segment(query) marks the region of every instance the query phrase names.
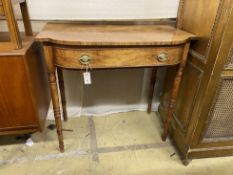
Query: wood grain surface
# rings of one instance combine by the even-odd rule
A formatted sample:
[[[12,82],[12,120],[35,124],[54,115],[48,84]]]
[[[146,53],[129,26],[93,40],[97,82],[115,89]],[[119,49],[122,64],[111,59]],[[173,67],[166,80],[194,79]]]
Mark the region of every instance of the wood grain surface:
[[[188,63],[184,71],[180,88],[177,99],[177,104],[174,109],[174,114],[173,127],[171,134],[173,140],[178,149],[183,160],[198,158],[224,156],[232,156],[233,150],[232,113],[230,115],[232,100],[232,85],[233,69],[229,69],[226,73],[224,68],[230,57],[233,35],[232,29],[233,23],[233,0],[214,0],[210,1],[200,0],[181,0],[180,5],[177,25],[180,29],[188,31],[200,36],[198,40],[192,43],[190,49],[188,59]],[[176,69],[168,70],[166,78],[164,92],[161,98],[160,103],[159,112],[162,118],[166,118],[168,112],[169,98],[171,96],[172,82]]]
[[[25,2],[25,0],[11,0],[12,5],[13,4],[16,4]],[[2,5],[2,1],[0,0],[0,5]]]
[[[45,73],[45,67],[43,59],[40,59],[42,54],[40,49],[38,43],[33,43],[34,40],[32,36],[31,41],[28,41],[24,48],[20,49],[21,51],[17,50],[18,54],[14,54],[6,53],[5,55],[0,52],[0,110],[0,135],[11,134],[17,134],[28,133],[36,131],[42,131],[47,114],[50,102],[50,98],[48,86],[47,77]]]
[[[91,58],[90,62],[88,66],[95,69],[102,68],[112,68],[135,67],[144,67],[161,66],[174,65],[179,64],[183,49],[183,47],[181,46],[171,47],[158,47],[160,48],[153,47],[139,48],[141,47],[129,48],[94,48],[72,49],[68,49],[60,47],[54,47],[54,56],[55,54],[54,63],[57,66],[65,68],[78,69],[83,69],[86,67],[80,63],[80,56],[86,55]],[[168,60],[163,62],[158,61],[158,55],[162,53],[168,53]]]
[[[8,27],[9,34],[12,44],[14,45],[14,49],[21,49],[22,47],[22,42],[21,40],[19,31],[17,23],[14,12],[14,9],[12,4],[11,1],[7,0],[1,0],[4,12],[5,18],[6,16],[6,20]]]
[[[22,48],[20,49],[14,49],[14,44],[10,41],[9,36],[9,34],[5,32],[0,32],[0,56],[13,55],[24,55],[25,53],[28,49],[28,47],[30,47],[33,41],[34,37],[35,36],[26,36],[23,34],[21,34],[22,42]]]
[[[171,26],[165,25],[81,25],[73,23],[48,23],[40,34],[36,38],[37,41],[46,42],[50,42],[56,44],[70,45],[81,46],[115,46],[122,45],[120,46],[137,45],[144,45],[142,46],[151,45],[175,45],[182,44],[186,42],[191,39],[194,39],[196,36],[192,34],[175,28]]]
[[[0,16],[4,16],[5,15],[4,10],[2,5],[0,5]]]

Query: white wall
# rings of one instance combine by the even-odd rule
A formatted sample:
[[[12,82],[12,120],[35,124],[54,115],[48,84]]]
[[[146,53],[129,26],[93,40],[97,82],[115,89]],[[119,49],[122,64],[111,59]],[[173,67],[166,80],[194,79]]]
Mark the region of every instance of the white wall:
[[[118,19],[135,18],[139,19],[152,18],[165,18],[176,17],[178,6],[179,0],[64,0],[28,0],[30,10],[31,18],[34,19],[69,19],[67,20],[74,19]]]
[[[146,110],[146,107],[151,69],[129,69],[125,70],[121,69],[122,70],[92,71],[91,72],[93,84],[90,86],[84,86],[80,71],[65,71],[65,78],[66,92],[68,104],[68,111],[70,116],[77,116],[81,114],[98,115],[117,112],[135,110]],[[46,23],[42,20],[76,20],[99,19],[143,19],[172,18],[176,17],[179,0],[65,0],[28,0],[28,2],[31,19],[41,21],[32,21],[34,31],[40,31]],[[159,71],[158,82],[156,86],[156,96],[155,94],[153,109],[156,110],[158,105],[158,98],[162,84],[165,71]],[[0,30],[6,30],[6,26],[0,25]],[[52,118],[52,110],[50,110],[49,117]],[[18,10],[16,8],[17,14],[19,14]]]

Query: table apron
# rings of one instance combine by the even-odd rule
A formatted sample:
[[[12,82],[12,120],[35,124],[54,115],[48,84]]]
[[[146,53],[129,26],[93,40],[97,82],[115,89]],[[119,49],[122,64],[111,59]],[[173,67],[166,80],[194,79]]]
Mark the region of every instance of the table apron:
[[[172,46],[168,47],[160,46],[149,47],[129,48],[72,48],[53,46],[54,60],[54,64],[59,67],[71,69],[82,69],[87,66],[79,61],[82,56],[89,56],[90,60],[87,65],[93,68],[112,68],[143,67],[166,66],[179,64],[182,57],[183,49],[183,44],[178,46]],[[161,60],[157,57],[161,54],[165,54],[165,60]]]

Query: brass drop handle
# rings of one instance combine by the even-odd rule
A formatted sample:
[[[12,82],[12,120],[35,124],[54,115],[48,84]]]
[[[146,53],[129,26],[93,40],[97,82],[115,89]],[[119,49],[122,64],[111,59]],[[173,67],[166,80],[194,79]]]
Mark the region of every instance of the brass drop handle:
[[[163,53],[159,53],[157,57],[157,59],[159,62],[163,62],[167,61],[169,57],[167,52],[161,52]]]
[[[81,56],[79,60],[81,64],[82,64],[86,65],[90,63],[91,59],[91,57],[87,55],[82,55],[84,56]]]

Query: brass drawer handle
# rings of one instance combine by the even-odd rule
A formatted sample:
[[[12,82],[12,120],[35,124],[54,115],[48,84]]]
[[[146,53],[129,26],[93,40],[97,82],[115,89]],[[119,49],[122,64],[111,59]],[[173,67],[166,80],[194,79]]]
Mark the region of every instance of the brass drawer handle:
[[[90,63],[91,59],[91,57],[87,55],[82,55],[84,56],[81,56],[79,60],[81,64],[82,64],[86,65]]]
[[[157,60],[160,62],[166,62],[167,61],[169,57],[167,52],[161,52],[163,53],[159,53],[157,57]]]

